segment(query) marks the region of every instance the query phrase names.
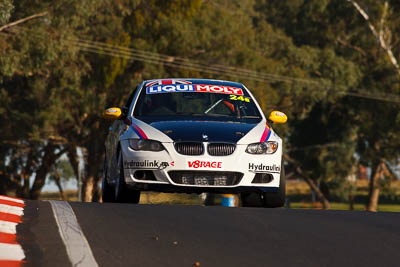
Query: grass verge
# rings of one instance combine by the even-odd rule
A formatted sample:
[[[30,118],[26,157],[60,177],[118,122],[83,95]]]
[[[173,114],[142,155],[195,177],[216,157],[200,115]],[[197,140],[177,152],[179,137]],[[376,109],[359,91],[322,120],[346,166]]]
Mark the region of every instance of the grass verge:
[[[293,209],[321,209],[321,204],[318,202],[312,202],[311,193],[307,184],[302,181],[287,181],[287,190],[288,206]],[[204,200],[201,195],[193,194],[171,194],[152,192],[142,192],[140,204],[162,204],[185,205],[204,205]],[[358,181],[357,184],[356,195],[353,210],[360,211],[364,211],[368,189],[368,181]],[[385,212],[400,212],[400,203],[390,203],[390,201],[385,201],[385,199],[380,199],[378,211]],[[331,200],[331,210],[350,210],[349,203]],[[43,192],[40,199],[62,200],[58,192]],[[67,201],[78,201],[77,190],[68,190],[64,193]],[[220,205],[222,196],[220,195],[215,195],[215,205]],[[400,182],[396,182],[393,186],[400,193]]]

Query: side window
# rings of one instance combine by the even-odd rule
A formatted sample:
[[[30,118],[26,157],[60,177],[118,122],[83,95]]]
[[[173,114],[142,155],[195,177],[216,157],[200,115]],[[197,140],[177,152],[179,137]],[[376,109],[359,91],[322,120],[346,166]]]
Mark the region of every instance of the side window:
[[[132,91],[132,92],[126,102],[125,105],[121,107],[122,111],[123,117],[126,117],[128,114],[130,106],[132,102],[137,91],[138,91],[139,85]]]
[[[127,101],[124,106],[124,108],[125,106],[128,110],[134,97],[139,87],[140,86],[137,86],[130,95]]]

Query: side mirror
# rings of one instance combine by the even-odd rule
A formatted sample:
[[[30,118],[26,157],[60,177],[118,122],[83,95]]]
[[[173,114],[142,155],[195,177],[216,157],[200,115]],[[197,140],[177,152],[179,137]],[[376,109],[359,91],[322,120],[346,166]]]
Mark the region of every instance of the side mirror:
[[[272,121],[274,123],[283,124],[287,122],[287,116],[283,112],[277,111],[272,111],[269,116],[268,120]]]
[[[104,112],[103,117],[105,119],[112,120],[116,120],[120,118],[122,114],[122,110],[121,109],[116,107],[111,107],[113,108],[109,108]]]

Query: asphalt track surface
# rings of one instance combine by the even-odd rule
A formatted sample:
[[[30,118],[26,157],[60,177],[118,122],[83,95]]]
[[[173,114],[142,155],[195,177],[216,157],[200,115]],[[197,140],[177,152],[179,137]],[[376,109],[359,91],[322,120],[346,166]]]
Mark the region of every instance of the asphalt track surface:
[[[213,266],[374,266],[400,266],[400,213],[372,213],[362,212],[274,209],[171,205],[146,205],[85,203],[69,202],[87,241],[99,266],[158,266]],[[18,238],[25,252],[27,262],[25,266],[72,266],[49,201],[27,201],[23,221],[17,228]]]

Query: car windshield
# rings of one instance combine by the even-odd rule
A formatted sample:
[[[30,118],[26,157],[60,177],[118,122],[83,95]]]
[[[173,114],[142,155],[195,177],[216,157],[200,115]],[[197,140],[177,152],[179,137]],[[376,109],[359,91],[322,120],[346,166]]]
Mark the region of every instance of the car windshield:
[[[189,116],[201,119],[226,120],[242,121],[245,120],[258,121],[262,118],[257,107],[249,94],[244,89],[224,86],[202,85],[193,84],[189,85],[176,85],[162,86],[144,87],[141,92],[134,111],[134,117],[169,117],[174,116],[177,120],[180,116],[185,117]]]

